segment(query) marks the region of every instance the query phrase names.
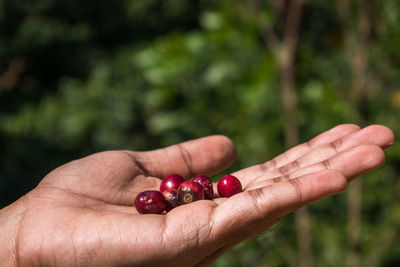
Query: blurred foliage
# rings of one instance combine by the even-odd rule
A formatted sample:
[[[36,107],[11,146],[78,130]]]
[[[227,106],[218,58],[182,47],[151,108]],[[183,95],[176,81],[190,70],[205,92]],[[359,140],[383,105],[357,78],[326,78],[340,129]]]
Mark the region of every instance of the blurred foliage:
[[[99,151],[111,149],[148,150],[211,134],[224,134],[232,138],[238,148],[238,161],[228,172],[267,160],[284,151],[283,122],[278,71],[273,56],[263,43],[251,12],[245,3],[232,1],[134,0],[112,1],[0,0],[0,203],[2,208],[33,188],[50,170],[73,159]],[[311,1],[305,6],[296,61],[298,89],[300,137],[303,142],[337,124],[351,122],[353,110],[350,102],[351,74],[344,38],[344,28],[334,0]],[[400,129],[400,51],[400,2],[395,0],[375,0],[368,2],[373,10],[373,32],[369,47],[367,113],[368,124],[377,123],[387,125],[397,133]],[[400,185],[398,178],[400,171],[400,146],[396,145],[387,152],[387,165],[365,177],[363,202],[362,251],[366,256],[375,249],[382,232],[389,227],[400,224]],[[346,238],[346,195],[333,196],[310,206],[316,266],[345,266]],[[289,216],[271,230],[238,246],[216,262],[214,266],[289,266],[288,248],[296,246],[293,216]],[[380,266],[400,266],[400,239],[396,237],[383,255]],[[274,13],[266,1],[263,16],[270,21],[276,20]],[[357,22],[357,13],[355,9],[352,15]]]

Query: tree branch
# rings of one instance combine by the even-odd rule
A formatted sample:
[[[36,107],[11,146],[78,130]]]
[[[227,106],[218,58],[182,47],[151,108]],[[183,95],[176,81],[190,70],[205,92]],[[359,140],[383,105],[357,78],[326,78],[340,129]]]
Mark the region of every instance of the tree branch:
[[[363,125],[367,120],[366,106],[367,92],[366,74],[368,63],[368,46],[369,36],[371,28],[371,24],[366,11],[366,5],[368,5],[364,0],[357,2],[360,14],[355,28],[351,23],[351,14],[348,1],[341,0],[337,0],[337,4],[344,27],[344,32],[348,54],[347,56],[351,67],[352,77],[352,89],[350,97],[354,116],[353,120],[357,123]],[[362,222],[362,198],[363,194],[362,187],[362,179],[358,179],[350,185],[348,192],[348,231],[347,236],[348,240],[347,263],[348,267],[361,267],[360,235]]]
[[[285,144],[287,148],[297,145],[299,141],[299,130],[297,114],[297,99],[295,73],[295,57],[298,40],[298,36],[304,0],[289,0],[287,6],[286,21],[283,36],[283,41],[280,40],[270,25],[263,21],[260,12],[260,4],[258,0],[248,0],[249,4],[255,15],[259,29],[265,44],[271,51],[275,57],[278,65],[282,90],[281,91],[281,99],[283,106],[284,116]],[[304,207],[295,213],[295,218],[299,253],[300,257],[297,257],[299,267],[313,267],[313,259],[311,230],[311,226],[307,207]]]
[[[257,25],[259,29],[260,33],[265,45],[270,49],[275,56],[278,56],[281,45],[281,42],[279,38],[270,25],[264,20],[263,19],[261,15],[261,9],[259,0],[248,0],[249,5],[255,17]]]
[[[304,0],[290,0],[288,6],[288,13],[286,17],[286,21],[285,30],[283,41],[288,50],[289,56],[290,58],[294,58],[294,55],[297,47],[298,39],[299,29],[302,13],[302,9],[304,4]]]

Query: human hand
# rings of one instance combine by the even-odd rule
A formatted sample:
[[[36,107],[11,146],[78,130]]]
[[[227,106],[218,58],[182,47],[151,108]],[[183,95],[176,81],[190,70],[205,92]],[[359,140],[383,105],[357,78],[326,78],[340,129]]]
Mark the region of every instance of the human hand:
[[[162,178],[172,173],[179,173],[185,177],[201,174],[213,175],[226,168],[235,160],[235,150],[231,141],[224,136],[211,136],[148,152],[118,151],[102,152],[71,162],[56,169],[46,176],[35,189],[11,205],[0,211],[0,265],[43,266],[156,266],[197,266],[209,265],[225,252],[237,244],[266,230],[287,214],[307,204],[344,190],[349,182],[357,176],[382,165],[385,159],[383,149],[395,143],[393,133],[386,127],[375,125],[360,130],[356,125],[341,125],[323,133],[310,141],[291,149],[273,160],[232,173],[241,180],[244,191],[229,198],[216,198],[212,201],[204,200],[177,207],[165,215],[139,215],[133,205],[136,196],[140,191],[158,189]]]

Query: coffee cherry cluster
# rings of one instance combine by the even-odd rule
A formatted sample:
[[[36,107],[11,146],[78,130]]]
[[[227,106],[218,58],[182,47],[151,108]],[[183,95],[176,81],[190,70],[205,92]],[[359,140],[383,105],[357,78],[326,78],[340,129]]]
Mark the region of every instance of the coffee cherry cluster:
[[[164,212],[168,212],[179,205],[188,204],[195,201],[204,199],[211,200],[214,194],[212,182],[208,176],[204,175],[199,175],[194,177],[190,180],[185,180],[180,174],[171,174],[163,179],[160,185],[160,191],[153,190],[141,192],[135,199],[135,205],[138,212],[142,214],[161,214]],[[217,186],[220,197],[229,197],[235,194],[242,192],[242,187],[240,182],[234,175],[226,175],[221,178]]]

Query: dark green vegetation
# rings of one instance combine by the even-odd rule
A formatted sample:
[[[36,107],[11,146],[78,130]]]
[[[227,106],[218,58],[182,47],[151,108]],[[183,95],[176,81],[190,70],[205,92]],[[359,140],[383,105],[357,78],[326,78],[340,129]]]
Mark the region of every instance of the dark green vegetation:
[[[267,160],[285,150],[283,107],[280,91],[282,84],[276,54],[263,41],[259,23],[271,26],[279,38],[283,38],[285,21],[278,14],[278,1],[261,2],[259,20],[255,19],[253,1],[122,0],[118,1],[0,0],[0,207],[7,205],[35,186],[45,174],[65,162],[99,151],[111,149],[147,150],[210,134],[224,134],[232,138],[238,148],[238,161],[228,172]],[[303,9],[294,64],[298,105],[297,120],[301,142],[340,123],[386,124],[397,134],[400,129],[400,3],[396,0],[346,1],[308,1]],[[363,266],[400,266],[400,240],[398,236],[400,224],[400,144],[387,152],[387,166],[364,177],[362,187],[362,221],[355,251]],[[348,201],[345,193],[309,206],[314,266],[346,266],[347,242]],[[214,266],[297,266],[298,256],[294,218],[292,214],[266,233],[239,246],[219,260]],[[351,3],[346,9],[342,6],[343,2]],[[361,93],[353,88],[363,88]]]

